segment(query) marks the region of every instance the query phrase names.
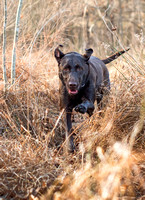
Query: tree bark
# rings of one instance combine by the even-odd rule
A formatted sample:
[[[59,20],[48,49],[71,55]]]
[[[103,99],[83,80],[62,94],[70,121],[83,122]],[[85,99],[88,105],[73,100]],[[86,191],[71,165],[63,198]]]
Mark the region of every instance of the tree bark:
[[[15,27],[14,38],[13,45],[12,58],[11,73],[11,83],[14,84],[15,80],[15,73],[16,57],[16,47],[18,39],[19,30],[19,26],[20,16],[22,5],[23,0],[19,0],[19,3],[17,11],[16,20]]]
[[[3,61],[2,59],[3,65],[3,78],[4,80],[5,92],[7,88],[7,82],[6,67],[6,32],[7,18],[7,0],[5,0],[4,3],[4,18],[3,33],[3,59],[2,57]]]

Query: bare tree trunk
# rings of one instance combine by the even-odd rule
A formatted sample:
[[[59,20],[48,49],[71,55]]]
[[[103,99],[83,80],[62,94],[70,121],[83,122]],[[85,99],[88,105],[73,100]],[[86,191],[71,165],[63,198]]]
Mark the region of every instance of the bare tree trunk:
[[[90,43],[90,39],[89,24],[89,16],[88,12],[87,8],[88,10],[87,6],[85,6],[83,16],[83,40],[84,38],[83,46],[83,50],[86,48],[88,48]]]
[[[19,3],[17,11],[16,20],[15,27],[14,38],[13,45],[12,58],[11,73],[11,83],[13,84],[15,81],[15,71],[16,57],[16,47],[18,39],[19,27],[20,16],[22,5],[23,0],[19,0]]]
[[[105,19],[105,16],[103,16],[100,10],[98,5],[97,0],[95,0],[96,6],[99,16],[103,21],[105,25],[111,34],[113,34],[114,38],[115,40],[116,38],[116,40],[120,46],[121,46],[124,51],[125,49],[118,37],[117,34],[114,33],[110,28],[107,23]]]
[[[122,18],[122,0],[119,0],[119,18],[118,22],[119,28],[119,32],[121,36],[121,39],[123,39],[123,31]]]
[[[113,8],[112,3],[110,0],[108,0],[106,11],[105,10],[107,20],[108,22],[107,21],[108,26],[110,29],[111,30],[112,30],[114,24],[113,20],[114,22],[114,17],[112,11],[112,6]],[[112,32],[109,32],[109,38],[110,36],[112,43],[111,41],[113,48],[114,46],[115,41],[114,38],[114,34],[113,36]]]
[[[5,92],[7,88],[7,82],[6,67],[6,54],[5,56],[6,52],[6,32],[7,18],[7,0],[5,0],[4,3],[4,18],[3,33],[3,76],[5,88]]]

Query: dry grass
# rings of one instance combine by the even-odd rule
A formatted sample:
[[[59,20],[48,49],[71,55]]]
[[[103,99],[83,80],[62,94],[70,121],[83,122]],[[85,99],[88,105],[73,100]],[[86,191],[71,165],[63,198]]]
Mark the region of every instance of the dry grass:
[[[145,89],[144,77],[135,70],[128,57],[124,67],[123,62],[117,61],[114,64],[121,73],[114,69],[110,68],[112,88],[111,93],[106,108],[103,109],[100,117],[97,109],[91,118],[85,116],[75,114],[74,130],[75,134],[76,152],[67,156],[63,150],[64,144],[64,128],[61,119],[55,130],[55,137],[53,138],[52,130],[60,113],[58,103],[59,99],[58,94],[58,80],[56,64],[50,53],[51,71],[47,70],[47,58],[43,59],[43,65],[40,58],[40,62],[36,62],[35,69],[29,73],[26,62],[21,60],[23,62],[22,69],[20,62],[16,77],[20,77],[14,86],[10,88],[6,94],[2,93],[0,106],[1,124],[1,129],[0,146],[1,150],[0,191],[0,195],[5,199],[15,198],[18,199],[37,199],[41,194],[45,194],[41,199],[121,199],[143,199],[145,188],[144,182],[145,178],[144,174],[145,162],[144,164],[145,155],[144,124],[145,110],[144,87]],[[42,53],[40,52],[32,55],[33,58],[38,57]]]
[[[16,77],[16,83],[9,88],[7,92],[3,92],[4,87],[2,76],[2,69],[0,69],[0,132],[0,199],[15,199],[46,200],[50,199],[59,200],[63,200],[67,199],[74,200],[116,200],[145,199],[145,84],[144,77],[145,73],[144,66],[144,36],[141,28],[144,17],[143,6],[143,0],[139,1],[137,7],[129,0],[126,7],[122,6],[122,15],[126,22],[122,21],[123,29],[123,34],[118,27],[115,34],[120,33],[118,39],[127,46],[129,41],[131,48],[130,52],[108,65],[111,79],[111,92],[109,97],[104,98],[104,103],[108,105],[99,114],[97,107],[93,115],[90,119],[87,115],[80,115],[74,112],[74,127],[76,151],[74,154],[66,154],[64,150],[65,144],[65,131],[61,117],[56,127],[57,119],[60,117],[59,102],[57,66],[53,56],[53,50],[58,44],[64,43],[64,52],[75,50],[83,53],[82,49],[88,46],[94,48],[94,55],[103,58],[118,46],[119,42],[111,35],[98,15],[95,1],[88,2],[83,0],[77,1],[42,1],[26,0],[22,10],[19,40],[17,48]],[[16,5],[13,1],[8,1],[7,53],[6,56],[7,75],[10,83],[10,76],[11,54],[13,33]],[[100,10],[104,15],[108,25],[119,23],[119,6],[117,1],[110,2],[111,7],[108,7],[107,1],[99,1]],[[85,32],[89,29],[89,33]],[[52,131],[56,125],[54,132]]]

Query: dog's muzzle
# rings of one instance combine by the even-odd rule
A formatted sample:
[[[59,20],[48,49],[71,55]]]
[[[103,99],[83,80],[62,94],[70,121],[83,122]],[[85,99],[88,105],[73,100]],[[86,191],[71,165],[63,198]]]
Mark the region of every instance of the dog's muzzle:
[[[70,81],[68,84],[69,88],[68,89],[68,93],[72,95],[76,95],[78,92],[78,84],[75,82]]]

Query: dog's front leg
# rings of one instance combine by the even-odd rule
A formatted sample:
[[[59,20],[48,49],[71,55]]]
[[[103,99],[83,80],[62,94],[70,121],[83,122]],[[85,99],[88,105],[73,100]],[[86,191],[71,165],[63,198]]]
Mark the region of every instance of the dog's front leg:
[[[75,107],[75,111],[78,112],[83,113],[81,114],[88,113],[90,117],[93,113],[94,109],[94,105],[92,101],[90,100],[85,99],[83,102]]]
[[[71,114],[72,116],[72,110],[70,111],[66,110],[66,138],[67,150],[70,152],[74,152],[75,147],[74,144],[73,139],[73,135],[71,135],[72,127]]]
[[[95,89],[93,83],[91,86],[85,89],[84,96],[82,98],[82,103],[78,105],[75,107],[75,111],[82,113],[82,114],[87,113],[88,113],[90,117],[93,113],[94,109],[95,93]]]

